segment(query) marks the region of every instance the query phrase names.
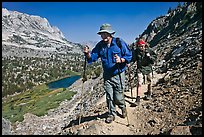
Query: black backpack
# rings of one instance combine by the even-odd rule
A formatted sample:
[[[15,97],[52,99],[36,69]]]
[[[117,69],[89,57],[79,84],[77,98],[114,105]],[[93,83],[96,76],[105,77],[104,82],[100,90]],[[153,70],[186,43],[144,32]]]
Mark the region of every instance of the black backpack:
[[[122,48],[121,50],[122,46],[122,45],[119,37],[116,38],[116,43],[118,47],[119,47],[121,51],[121,56],[122,54]]]
[[[117,37],[116,39],[116,43],[121,50],[122,45],[120,40],[121,39]]]

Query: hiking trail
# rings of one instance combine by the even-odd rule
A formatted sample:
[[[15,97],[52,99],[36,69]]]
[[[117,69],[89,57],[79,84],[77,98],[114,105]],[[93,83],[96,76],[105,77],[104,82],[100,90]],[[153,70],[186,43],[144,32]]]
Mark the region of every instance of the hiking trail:
[[[140,105],[135,107],[131,107],[131,102],[132,104],[135,100],[136,94],[136,87],[132,88],[133,94],[133,100],[131,97],[131,92],[124,92],[128,118],[122,118],[120,117],[121,113],[121,111],[117,106],[116,109],[118,115],[116,115],[115,120],[111,123],[109,124],[105,123],[105,117],[99,118],[94,119],[96,120],[86,121],[83,122],[79,125],[75,125],[69,128],[65,129],[66,131],[64,132],[70,132],[74,134],[78,133],[77,134],[86,135],[133,135],[146,134],[143,132],[151,132],[145,130],[147,129],[143,127],[150,125],[144,125],[147,124],[148,118],[147,114],[152,113],[147,111],[149,110],[144,110],[143,107],[144,104],[150,102],[151,100],[145,101],[147,100],[143,100],[144,94],[147,90],[147,85],[145,84],[146,85],[142,85],[142,89],[143,93],[141,99]],[[96,106],[101,105],[104,107],[106,106],[106,102],[105,95],[100,99],[98,101]],[[154,74],[152,85],[153,86],[155,85],[158,79],[162,78],[163,74]],[[128,119],[129,121],[129,127],[128,124]],[[101,112],[104,113],[106,112]]]

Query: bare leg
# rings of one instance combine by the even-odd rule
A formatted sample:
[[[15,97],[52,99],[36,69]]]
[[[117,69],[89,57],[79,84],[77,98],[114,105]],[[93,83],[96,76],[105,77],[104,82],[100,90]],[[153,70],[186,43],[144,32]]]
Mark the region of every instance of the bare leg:
[[[147,75],[147,82],[148,82],[146,96],[145,95],[144,100],[148,100],[151,99],[152,90],[151,79],[152,81],[151,73]]]
[[[142,93],[141,88],[142,90],[142,85],[138,84],[137,89],[137,96],[141,96],[141,91]]]
[[[151,93],[152,91],[151,84],[148,84],[148,91],[147,89],[148,93],[152,94]]]
[[[142,94],[142,85],[138,83],[137,90],[136,103],[136,105],[139,105],[140,101],[140,98]]]

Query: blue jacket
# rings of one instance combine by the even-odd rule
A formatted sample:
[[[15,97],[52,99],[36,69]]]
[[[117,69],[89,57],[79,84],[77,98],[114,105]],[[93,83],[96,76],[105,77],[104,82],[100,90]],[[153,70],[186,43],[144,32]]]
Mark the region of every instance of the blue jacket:
[[[91,53],[91,58],[90,58],[87,60],[89,64],[98,60],[98,58],[101,58],[103,68],[104,72],[103,71],[103,76],[106,80],[107,77],[107,79],[117,74],[118,74],[118,67],[115,60],[114,55],[116,54],[120,57],[125,59],[125,62],[123,63],[119,63],[120,72],[121,72],[125,71],[126,67],[126,64],[131,62],[132,57],[132,53],[127,44],[121,39],[120,40],[122,46],[120,50],[120,48],[116,43],[116,38],[113,37],[112,41],[109,48],[106,43],[102,40],[99,42],[97,44],[93,49]]]

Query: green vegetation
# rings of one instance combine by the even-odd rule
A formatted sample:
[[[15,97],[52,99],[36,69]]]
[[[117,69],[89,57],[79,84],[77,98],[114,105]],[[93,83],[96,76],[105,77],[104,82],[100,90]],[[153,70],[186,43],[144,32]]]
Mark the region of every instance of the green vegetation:
[[[95,68],[97,69],[94,70],[94,72],[97,78],[98,77],[99,77],[102,72],[102,68],[103,67],[99,66]]]
[[[78,61],[79,60],[74,61],[58,58],[60,59],[44,58],[35,58],[33,57],[29,58],[13,57],[11,58],[2,58],[2,97],[16,93],[19,93],[31,89],[35,86],[38,85],[52,81],[54,81],[61,78],[74,75],[80,75],[82,68],[81,66],[82,62]]]
[[[38,116],[42,116],[46,114],[49,109],[52,109],[58,107],[61,102],[66,99],[69,100],[72,98],[75,93],[66,89],[60,88],[61,89],[49,90],[48,87],[44,84],[37,86],[30,90],[25,92],[23,92],[15,96],[11,96],[2,101],[2,116],[7,119],[11,121],[13,123],[17,121],[21,122],[22,120],[23,122],[23,115],[26,113],[30,113],[34,114]]]
[[[83,61],[81,61],[81,57],[74,56],[70,59],[57,55],[55,58],[48,58],[26,57],[2,57],[2,97],[6,97],[7,95],[11,95],[15,93],[20,93],[31,89],[35,86],[39,85],[43,83],[48,83],[52,81],[55,81],[62,78],[70,76],[83,74]],[[92,73],[95,68],[100,64],[96,62],[92,64],[94,65],[87,65],[86,75],[93,75]]]
[[[70,100],[72,97],[76,93],[63,88],[55,90],[50,90],[45,84],[50,82],[58,80],[62,78],[71,76],[75,75],[79,75],[83,74],[83,65],[82,56],[70,55],[69,56],[57,55],[51,55],[47,58],[29,57],[19,57],[15,56],[11,57],[2,57],[2,97],[4,97],[2,100],[2,116],[7,119],[13,123],[17,121],[22,121],[24,113],[31,113],[40,116],[44,115],[51,109],[59,107],[59,103],[66,99]],[[96,68],[100,65],[97,61],[91,65],[87,65],[86,75],[90,77],[94,75],[93,73]],[[97,70],[95,73],[99,76],[101,71]],[[17,94],[18,92],[17,96],[12,94]],[[7,96],[9,95],[14,95],[12,96]]]

